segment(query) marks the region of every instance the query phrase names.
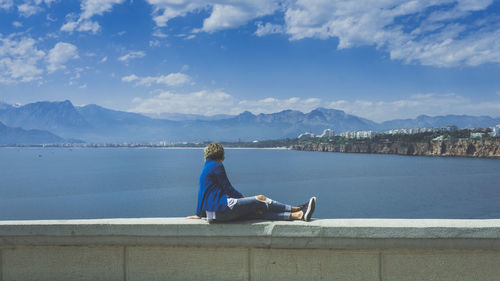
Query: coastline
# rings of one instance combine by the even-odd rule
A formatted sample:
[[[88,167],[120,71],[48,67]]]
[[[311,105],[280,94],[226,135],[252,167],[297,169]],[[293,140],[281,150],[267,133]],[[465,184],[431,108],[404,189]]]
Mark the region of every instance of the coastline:
[[[381,142],[362,141],[351,143],[338,144],[305,142],[305,143],[294,145],[290,149],[305,151],[332,152],[349,153],[378,154],[386,154],[410,156],[457,157],[478,158],[495,159],[500,159],[500,140],[463,140],[445,141],[437,141],[419,142],[403,141]]]
[[[69,147],[57,146],[0,146],[0,149],[180,149],[204,149],[204,147],[184,147],[180,146],[170,147],[141,146],[135,146],[137,147],[129,146],[86,146],[88,147],[80,146],[73,146]],[[224,147],[224,149],[229,150],[233,149],[234,150],[238,149],[239,150],[292,150],[292,147]]]
[[[225,150],[289,150],[323,152],[353,153],[370,154],[379,154],[409,156],[455,157],[494,159],[500,159],[500,139],[492,140],[458,139],[460,140],[432,141],[382,141],[360,140],[344,143],[331,143],[307,141],[288,146],[262,147],[250,147],[225,145]],[[204,146],[175,146],[133,145],[127,146],[123,145],[99,145],[79,146],[29,145],[25,146],[0,146],[0,148],[9,149],[117,149],[151,149],[174,150],[199,150],[204,149]]]

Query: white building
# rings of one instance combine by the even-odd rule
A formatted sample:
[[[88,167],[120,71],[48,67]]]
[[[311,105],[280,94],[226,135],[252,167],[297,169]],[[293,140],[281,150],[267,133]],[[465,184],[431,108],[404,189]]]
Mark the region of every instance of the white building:
[[[495,127],[490,127],[490,128],[492,131],[490,133],[491,136],[494,137],[500,137],[500,125],[496,125]]]
[[[355,132],[347,131],[349,132],[343,132],[339,135],[345,138],[355,138],[356,134],[355,136]]]
[[[359,131],[357,132],[356,133],[356,138],[360,139],[361,138],[373,138],[376,134],[375,132],[371,131]]]
[[[317,137],[321,138],[326,137],[334,137],[335,135],[334,130],[330,129],[325,129],[321,135],[317,136]]]
[[[432,132],[438,132],[449,131],[453,130],[449,127],[444,127],[446,128],[412,128],[398,129],[394,129],[384,132],[386,134],[396,135],[397,134],[408,134],[408,135],[421,133]]]
[[[442,141],[446,138],[444,137],[446,136],[442,135],[440,136],[439,136],[435,138],[432,139],[432,141]]]
[[[470,138],[482,138],[484,135],[485,134],[480,132],[474,133],[471,132],[470,134]]]
[[[341,136],[347,138],[352,139],[357,138],[355,139],[369,138],[373,138],[376,134],[375,132],[371,131],[357,131],[353,132],[349,131],[347,132],[345,132],[341,133]]]

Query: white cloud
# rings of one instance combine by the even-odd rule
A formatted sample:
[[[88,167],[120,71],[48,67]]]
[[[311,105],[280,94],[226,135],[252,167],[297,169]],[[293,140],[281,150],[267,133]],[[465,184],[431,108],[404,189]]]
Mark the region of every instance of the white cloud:
[[[24,17],[29,17],[37,13],[42,11],[43,9],[36,5],[26,2],[27,3],[22,4],[17,6],[19,14]]]
[[[161,44],[159,40],[150,40],[149,42],[149,46],[152,47],[159,47]]]
[[[183,73],[171,73],[167,75],[163,75],[154,77],[150,76],[146,77],[139,77],[134,74],[128,76],[122,77],[122,81],[127,82],[136,82],[136,85],[150,86],[153,84],[163,84],[169,86],[178,86],[183,85],[191,81],[191,77]]]
[[[488,63],[500,63],[500,22],[494,12],[482,13],[492,5],[494,0],[386,0],[382,1],[364,0],[291,0],[287,1],[277,0],[238,1],[220,0],[203,1],[199,0],[147,0],[154,8],[153,17],[158,27],[166,26],[169,20],[202,11],[209,11],[209,16],[205,18],[201,27],[193,29],[193,33],[200,32],[212,33],[222,29],[235,28],[267,15],[272,15],[279,11],[284,13],[284,23],[279,25],[271,22],[258,22],[255,36],[261,36],[277,33],[286,33],[292,41],[308,38],[323,39],[338,38],[337,48],[342,49],[368,45],[390,54],[391,59],[399,60],[405,63],[412,63],[442,67],[448,67],[464,65],[473,66]],[[472,21],[469,16],[477,14],[479,19]]]
[[[500,100],[493,100],[489,102],[475,102],[462,96],[453,93],[445,94],[440,94],[428,93],[426,94],[418,94],[402,99],[390,101],[380,101],[358,100],[351,101],[341,100],[327,102],[325,107],[340,109],[352,114],[367,118],[376,121],[383,121],[397,119],[414,118],[419,115],[424,114],[433,116],[437,115],[456,114],[483,115],[489,115],[493,117],[498,117],[500,110]]]
[[[266,0],[262,1],[242,1],[239,6],[235,2],[228,4],[214,4],[212,7],[212,11],[209,17],[204,20],[201,30],[207,32],[214,32],[223,29],[232,28],[240,26],[255,18],[274,13],[278,7],[271,1]]]
[[[69,43],[62,42],[58,42],[49,52],[47,58],[47,69],[49,73],[53,72],[57,70],[66,68],[64,64],[71,59],[74,59],[78,58],[78,54],[76,46]]]
[[[0,0],[0,9],[10,9],[13,5],[13,0]]]
[[[256,113],[272,113],[288,109],[297,110],[304,112],[308,112],[322,105],[322,100],[318,98],[311,98],[303,99],[296,97],[285,99],[278,99],[269,97],[264,99],[256,100],[242,100],[237,103],[237,107],[239,111],[247,110]]]
[[[58,19],[52,18],[50,14],[47,14],[46,16],[46,20],[52,22],[56,22],[57,20]]]
[[[75,31],[75,30],[78,31],[83,32],[88,31],[94,34],[95,34],[101,29],[100,24],[94,21],[86,20],[71,21],[71,20],[66,22],[63,26],[61,26],[60,30],[63,31],[71,33]]]
[[[85,19],[89,19],[95,15],[102,15],[106,12],[109,12],[115,4],[120,4],[124,2],[124,0],[83,0],[81,4],[82,14],[81,13],[81,18]]]
[[[23,26],[23,24],[22,23],[18,21],[14,21],[13,23],[12,21],[12,25],[17,28],[19,28]]]
[[[493,0],[474,1],[466,0],[402,1],[398,0],[378,1],[350,1],[346,0],[326,1],[313,1],[297,0],[288,7],[285,14],[286,32],[290,35],[292,40],[299,40],[305,38],[314,38],[325,39],[334,37],[339,39],[338,49],[367,45],[372,45],[389,52],[392,59],[402,60],[407,63],[417,63],[442,67],[461,65],[469,65],[473,66],[490,62],[496,63],[500,62],[500,24],[483,24],[479,26],[461,24],[455,20],[460,19],[474,12],[483,10],[491,4]],[[405,24],[407,20],[417,21],[417,25],[407,30],[411,25]],[[433,9],[439,11],[429,13]]]
[[[59,1],[57,0],[25,0],[24,3],[17,5],[17,8],[20,15],[24,17],[29,17],[38,13],[44,10],[41,6],[43,4],[50,7],[50,5],[54,2]],[[12,6],[12,1],[4,1],[3,2],[9,4],[5,6],[9,7]],[[2,7],[2,1],[0,0],[0,7]]]
[[[34,0],[34,2],[38,5],[42,4],[40,3],[45,3],[46,5],[50,7],[51,4],[57,2],[61,0]]]
[[[127,62],[132,59],[135,59],[145,57],[146,53],[142,51],[132,51],[118,58],[119,61]]]
[[[234,98],[230,95],[222,91],[202,91],[185,94],[180,94],[168,91],[165,91],[151,98],[146,99],[136,98],[132,101],[137,105],[129,111],[134,112],[152,114],[157,114],[171,112],[210,115],[221,113],[221,109],[230,109],[234,104]]]
[[[262,22],[258,22],[257,25],[257,30],[255,31],[255,35],[259,36],[259,37],[271,34],[277,34],[284,33],[285,30],[283,26],[281,25],[272,24],[270,23],[262,24]]]
[[[168,21],[174,18],[186,16],[189,13],[203,10],[207,10],[211,11],[209,17],[204,20],[203,26],[195,31],[214,32],[218,30],[237,27],[247,23],[252,19],[272,14],[279,9],[281,1],[259,0],[248,0],[234,1],[214,0],[210,1],[196,0],[187,1],[171,0],[146,0],[154,7],[153,18],[158,27],[162,27],[167,25]]]
[[[167,38],[168,36],[168,35],[164,33],[159,29],[155,29],[152,35],[159,38]]]
[[[100,63],[103,63],[107,61],[108,59],[108,57],[106,56],[104,57],[100,60]]]
[[[154,9],[153,14],[153,19],[158,27],[162,27],[166,26],[167,22],[172,19],[180,16],[184,16],[188,13],[202,8],[206,6],[201,0],[196,1],[192,1],[160,0],[146,0],[149,4],[153,5]]]
[[[270,97],[257,100],[240,100],[223,91],[202,91],[183,94],[169,91],[162,92],[150,98],[136,98],[132,101],[136,106],[129,111],[149,114],[176,113],[209,115],[222,114],[238,114],[246,110],[255,114],[264,113],[273,113],[288,109],[297,110],[304,112],[309,112],[315,108],[322,107],[344,110],[347,114],[352,114],[379,122],[389,120],[403,118],[414,118],[421,114],[425,114],[433,116],[437,115],[456,114],[487,115],[498,117],[500,110],[500,100],[476,103],[467,98],[452,93],[448,94],[416,94],[403,99],[388,101],[366,100],[356,100],[352,101],[342,100],[324,100],[317,98],[310,98],[304,99],[296,97],[281,99]],[[135,81],[140,78],[132,76],[127,79]]]
[[[78,22],[76,21],[68,20],[65,24],[64,23],[60,29],[62,31],[68,32],[70,33],[74,31],[78,26]]]
[[[111,11],[113,6],[124,2],[124,0],[83,0],[80,7],[82,11],[77,20],[69,13],[69,20],[61,27],[61,31],[63,31],[71,33],[76,30],[82,32],[90,32],[96,34],[101,28],[98,22],[90,20],[95,15],[102,15],[106,12]]]
[[[130,82],[138,80],[140,78],[137,75],[133,74],[131,75],[122,77],[122,81],[126,82]]]
[[[0,83],[6,83],[27,82],[40,79],[43,72],[39,65],[40,61],[44,58],[45,52],[36,47],[36,42],[33,38],[27,37],[18,38],[14,35],[3,37],[0,33]]]
[[[89,20],[84,20],[80,22],[77,28],[78,31],[83,32],[87,31],[92,33],[95,34],[99,31],[101,27],[100,26],[97,22]]]
[[[153,97],[144,99],[142,98],[134,98],[133,103],[137,105],[129,111],[150,114],[173,113],[198,114],[204,115],[227,114],[238,114],[246,110],[256,113],[271,113],[287,109],[292,109],[307,112],[321,105],[321,100],[316,98],[304,99],[294,97],[286,99],[267,98],[258,100],[239,100],[224,91],[219,90],[211,91],[204,90],[201,91],[183,94],[170,91],[165,91]],[[131,76],[127,78],[133,81],[139,78]]]

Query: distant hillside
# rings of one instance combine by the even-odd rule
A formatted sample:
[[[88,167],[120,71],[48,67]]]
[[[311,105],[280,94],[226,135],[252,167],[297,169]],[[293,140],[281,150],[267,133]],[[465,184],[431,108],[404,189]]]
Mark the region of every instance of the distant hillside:
[[[380,124],[380,129],[384,130],[388,130],[396,128],[410,128],[433,127],[444,127],[452,125],[456,126],[460,128],[483,128],[493,126],[500,124],[500,118],[494,118],[487,116],[478,116],[458,115],[454,115],[438,116],[432,117],[425,115],[421,115],[414,119],[398,119],[384,122]]]
[[[12,105],[7,104],[2,102],[0,102],[0,111],[2,110],[6,110],[12,108]]]
[[[1,121],[0,124],[0,145],[18,144],[27,145],[43,144],[54,143],[59,143],[64,142],[64,139],[58,136],[47,131],[37,130],[26,130],[19,128],[13,128],[5,126]]]
[[[318,108],[308,113],[292,110],[286,110],[276,113],[255,115],[247,111],[235,116],[223,115],[196,119],[196,115],[173,114],[176,120],[158,119],[152,118],[139,114],[108,109],[97,105],[89,105],[76,108],[69,100],[61,102],[38,102],[21,106],[16,106],[0,103],[0,121],[8,126],[29,129],[47,130],[63,138],[70,138],[79,139],[89,142],[155,142],[159,141],[176,142],[187,141],[192,142],[212,140],[227,141],[234,141],[240,139],[244,141],[287,138],[295,138],[301,133],[308,131],[318,134],[327,128],[333,129],[338,133],[346,131],[367,130],[381,131],[397,128],[435,127],[455,125],[460,128],[483,127],[493,126],[500,123],[500,118],[465,116],[452,115],[431,117],[423,115],[413,119],[395,120],[379,123],[334,109]]]
[[[234,117],[236,115],[220,114],[209,116],[194,114],[171,113],[162,113],[160,114],[143,114],[145,115],[152,118],[159,119],[165,119],[173,121],[201,120],[210,121],[217,120],[226,119]]]

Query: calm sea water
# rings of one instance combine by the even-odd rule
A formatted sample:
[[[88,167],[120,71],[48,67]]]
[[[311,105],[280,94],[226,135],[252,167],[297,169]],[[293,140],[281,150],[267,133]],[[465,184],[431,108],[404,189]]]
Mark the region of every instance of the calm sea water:
[[[500,161],[485,159],[414,157],[382,155],[329,153],[280,150],[261,150],[227,149],[225,167],[232,184],[245,195],[265,194],[271,198],[286,203],[297,204],[305,202],[311,195],[318,196],[318,205],[314,217],[319,218],[500,218]],[[0,148],[0,220],[25,219],[54,219],[132,217],[161,217],[184,216],[193,214],[196,205],[199,174],[203,166],[203,151],[199,149],[62,149]]]

